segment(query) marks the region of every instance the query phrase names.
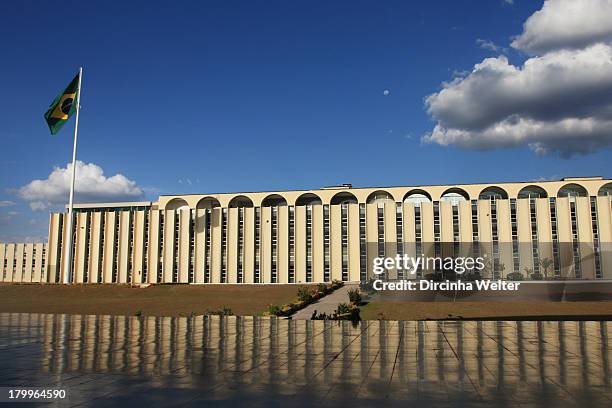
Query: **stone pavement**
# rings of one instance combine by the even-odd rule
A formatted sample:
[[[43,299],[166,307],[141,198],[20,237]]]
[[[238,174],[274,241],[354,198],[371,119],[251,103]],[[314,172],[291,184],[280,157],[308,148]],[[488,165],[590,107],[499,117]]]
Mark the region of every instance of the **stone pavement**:
[[[355,289],[359,288],[359,284],[345,284],[344,286],[336,290],[330,294],[309,305],[303,309],[300,310],[291,316],[292,319],[301,320],[309,320],[316,309],[317,314],[325,313],[329,315],[334,313],[339,303],[349,303],[348,292],[349,289]]]
[[[555,407],[612,407],[611,356],[612,323],[605,321],[461,321],[445,322],[423,321],[319,321],[253,317],[139,317],[0,313],[0,387],[49,387],[66,389],[69,399],[41,406],[149,407],[300,407],[323,406],[364,407]]]

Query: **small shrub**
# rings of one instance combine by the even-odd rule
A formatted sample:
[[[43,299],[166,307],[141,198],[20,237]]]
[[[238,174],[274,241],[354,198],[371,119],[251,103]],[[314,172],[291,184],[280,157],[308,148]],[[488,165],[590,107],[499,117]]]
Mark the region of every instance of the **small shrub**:
[[[507,275],[507,278],[510,280],[516,281],[520,281],[524,279],[524,277],[522,273],[518,272],[512,272]]]
[[[360,305],[362,300],[361,296],[360,291],[359,289],[349,289],[348,291],[348,295],[350,303],[357,305]]]
[[[317,285],[317,289],[319,293],[323,295],[327,294],[328,290],[328,288],[326,284],[324,283],[320,283]]]
[[[336,314],[340,315],[341,314],[350,313],[351,309],[351,307],[349,304],[345,303],[339,303],[336,310]]]
[[[143,311],[140,310],[136,311],[136,312],[134,316],[140,317],[142,316],[142,312]]]
[[[207,310],[206,313],[208,315],[227,316],[229,316],[233,315],[232,309],[226,306],[223,306],[219,309],[211,310]]]
[[[307,303],[311,301],[312,297],[312,296],[306,287],[303,286],[298,289],[297,296],[298,300],[302,301]]]
[[[532,280],[541,280],[543,279],[543,275],[540,273],[535,272],[530,275],[530,276]]]
[[[268,315],[278,316],[280,313],[280,307],[277,305],[269,305],[268,310]]]

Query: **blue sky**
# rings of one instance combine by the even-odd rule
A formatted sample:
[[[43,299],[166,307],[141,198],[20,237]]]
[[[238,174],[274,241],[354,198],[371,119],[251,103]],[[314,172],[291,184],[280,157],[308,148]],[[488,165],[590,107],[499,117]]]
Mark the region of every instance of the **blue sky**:
[[[118,2],[59,2],[25,1],[4,3],[0,15],[0,47],[2,55],[0,138],[3,152],[0,156],[0,240],[46,236],[49,207],[33,211],[19,189],[36,179],[46,180],[55,166],[65,167],[71,156],[73,120],[56,136],[51,137],[42,116],[51,101],[69,82],[81,64],[84,68],[78,159],[101,167],[108,178],[118,173],[135,182],[149,200],[167,194],[315,188],[348,181],[356,186],[437,184],[557,178],[572,175],[609,175],[609,149],[563,158],[558,154],[537,155],[526,145],[478,148],[423,142],[422,137],[433,130],[436,121],[427,111],[424,100],[461,72],[472,70],[481,60],[504,53],[512,64],[520,65],[530,56],[510,46],[513,37],[521,33],[526,19],[543,6],[541,1],[484,0],[480,1],[346,1],[278,1]],[[499,50],[485,49],[481,39],[497,45]]]

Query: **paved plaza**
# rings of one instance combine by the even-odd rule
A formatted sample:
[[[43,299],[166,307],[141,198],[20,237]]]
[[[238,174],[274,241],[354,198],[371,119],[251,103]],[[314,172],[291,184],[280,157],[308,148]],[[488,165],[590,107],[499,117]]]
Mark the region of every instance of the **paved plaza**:
[[[465,321],[461,322],[365,321],[354,325],[349,322],[318,321],[249,317],[143,317],[18,314],[0,314],[0,387],[35,386],[67,389],[68,399],[56,404],[63,406],[284,406],[398,406],[473,407],[498,406],[527,407],[612,407],[609,340],[612,326],[607,321],[551,322]]]

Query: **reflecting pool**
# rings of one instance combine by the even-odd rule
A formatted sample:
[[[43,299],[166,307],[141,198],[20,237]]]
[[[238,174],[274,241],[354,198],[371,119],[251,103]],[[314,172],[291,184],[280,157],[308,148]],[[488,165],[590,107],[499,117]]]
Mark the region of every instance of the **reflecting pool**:
[[[58,405],[73,406],[289,406],[335,405],[358,406],[407,406],[412,402],[421,406],[545,406],[549,408],[561,406],[612,406],[610,375],[610,323],[605,321],[528,321],[465,321],[461,322],[365,321],[354,325],[349,322],[280,320],[276,318],[199,316],[195,317],[143,317],[22,314],[0,313],[0,386],[41,386],[67,389],[69,398]]]

